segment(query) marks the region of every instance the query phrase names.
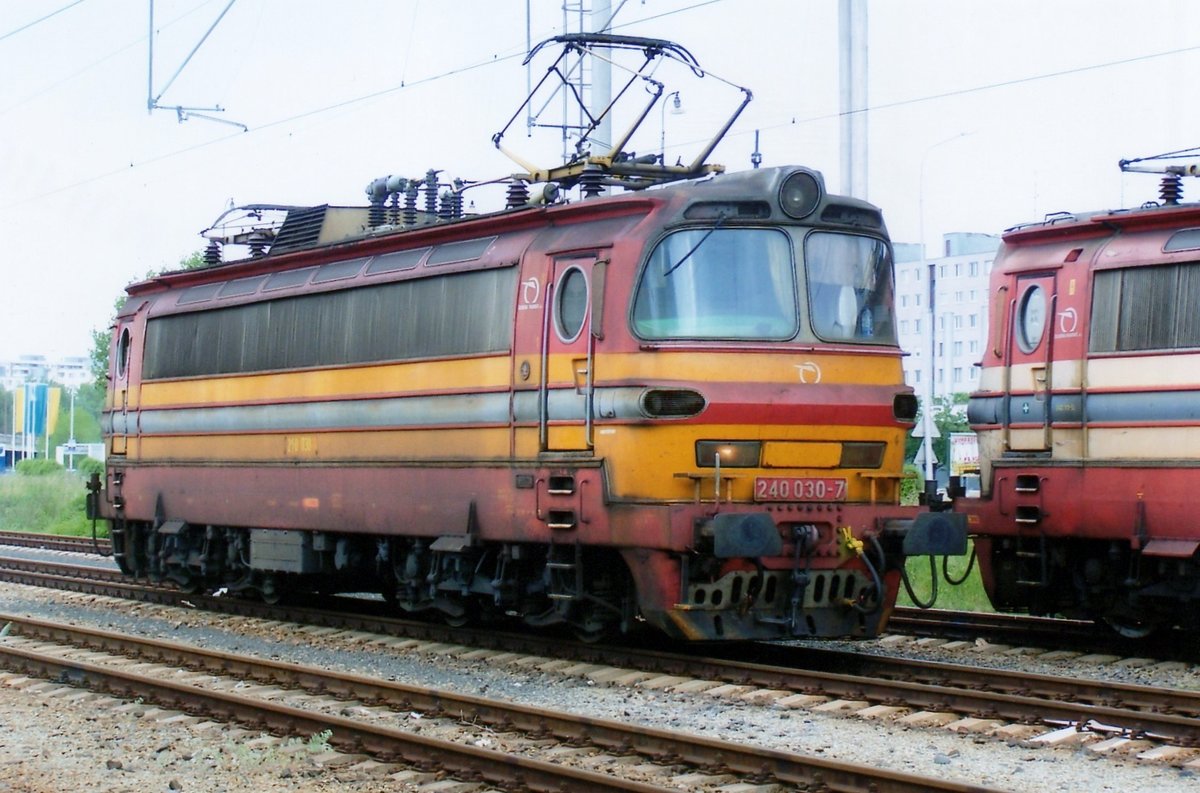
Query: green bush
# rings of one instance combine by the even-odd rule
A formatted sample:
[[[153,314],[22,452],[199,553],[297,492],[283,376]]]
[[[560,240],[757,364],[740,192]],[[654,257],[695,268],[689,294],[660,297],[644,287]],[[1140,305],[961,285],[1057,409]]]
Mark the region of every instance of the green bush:
[[[60,470],[42,475],[0,476],[0,530],[34,532],[87,536],[92,533],[92,523],[86,518],[85,505],[86,495],[85,480],[75,472]],[[107,523],[99,522],[96,527],[100,535],[107,536]]]
[[[922,473],[917,466],[910,464],[905,464],[903,473],[903,477],[900,484],[901,504],[912,506],[918,504],[918,498],[925,488]]]
[[[98,474],[103,477],[105,466],[104,462],[91,457],[87,457],[77,461],[76,465],[76,469],[80,475],[84,477],[85,480],[90,477],[93,473]]]
[[[59,473],[65,470],[63,466],[53,460],[42,458],[35,459],[25,459],[18,461],[15,465],[15,471],[18,475],[27,476],[46,476]]]

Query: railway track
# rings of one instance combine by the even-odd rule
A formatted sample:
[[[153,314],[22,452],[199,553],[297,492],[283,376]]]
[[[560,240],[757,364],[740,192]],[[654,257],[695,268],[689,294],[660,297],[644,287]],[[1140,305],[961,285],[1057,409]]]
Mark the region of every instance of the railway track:
[[[1092,621],[990,612],[977,612],[934,609],[896,608],[888,624],[888,633],[955,641],[984,642],[1001,645],[1129,656],[1151,656],[1165,660],[1192,661],[1200,656],[1200,644],[1195,635],[1179,629],[1163,629],[1151,636],[1135,639],[1123,637],[1108,627]]]
[[[10,637],[0,644],[0,663],[22,673],[47,677],[128,697],[140,697],[168,707],[249,724],[257,729],[300,735],[331,731],[329,742],[343,751],[367,754],[383,762],[404,762],[422,769],[439,768],[466,779],[533,790],[679,790],[715,790],[725,785],[823,787],[840,791],[970,791],[984,788],[624,724],[294,664],[201,649],[193,646],[0,614],[0,621],[10,625]],[[422,715],[419,735],[410,728],[414,712]],[[126,659],[141,661],[133,671]]]
[[[29,532],[0,531],[0,545],[16,547],[36,548],[90,554],[111,555],[111,541],[105,537],[99,537],[94,540],[90,537],[61,535]]]
[[[1132,643],[1091,622],[1025,615],[897,607],[889,621],[888,632],[921,637],[971,641],[982,639],[991,643],[1033,645],[1054,649],[1085,649],[1090,652],[1110,652],[1123,653],[1152,652],[1163,658],[1184,658],[1193,656],[1197,648],[1191,638],[1172,633],[1161,637]],[[111,555],[111,545],[107,538],[76,537],[25,532],[0,532],[0,546],[46,549],[93,555]]]
[[[1110,649],[1121,643],[1111,632],[1101,630],[1092,622],[1011,614],[897,607],[889,620],[889,632],[925,637],[975,641],[980,638],[995,643],[1036,644],[1050,648],[1083,647],[1096,651]],[[0,546],[24,547],[103,555],[111,555],[111,544],[107,538],[76,537],[26,532],[0,532]],[[1178,647],[1179,642],[1169,640],[1164,643],[1167,649]]]
[[[1016,614],[896,607],[889,621],[887,631],[917,636],[972,641],[981,638],[996,643],[1036,644],[1049,647],[1110,646],[1114,643],[1114,634],[1101,630],[1094,622]]]
[[[586,665],[620,668],[649,675],[670,675],[738,688],[740,693],[759,690],[764,701],[785,700],[806,707],[848,711],[886,709],[915,723],[956,724],[966,731],[993,731],[998,737],[1032,739],[1066,730],[1114,740],[1137,739],[1147,746],[1168,745],[1191,747],[1200,745],[1200,692],[1032,674],[973,666],[874,656],[793,645],[757,644],[655,651],[640,647],[598,646],[556,641],[552,638],[479,629],[459,629],[383,616],[294,606],[282,607],[228,598],[206,598],[170,590],[133,584],[114,573],[83,567],[83,579],[74,579],[71,566],[60,566],[57,576],[38,570],[40,563],[4,560],[0,564],[0,576],[17,582],[92,591],[106,595],[188,605],[241,615],[467,646],[530,656],[568,659]]]

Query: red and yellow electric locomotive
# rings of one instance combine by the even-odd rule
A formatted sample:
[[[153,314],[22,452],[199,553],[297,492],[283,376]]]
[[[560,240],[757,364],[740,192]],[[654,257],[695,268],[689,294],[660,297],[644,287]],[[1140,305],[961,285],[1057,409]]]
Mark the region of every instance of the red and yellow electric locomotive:
[[[1195,610],[1189,607],[1200,594],[1197,560],[1200,532],[1194,523],[1200,474],[1200,206],[1180,204],[1180,179],[1189,170],[1170,166],[1164,181],[1163,202],[1129,210],[1053,216],[1006,232],[992,275],[991,325],[979,391],[971,396],[968,415],[980,443],[981,499],[959,499],[958,509],[968,514],[987,591],[997,609],[1103,620],[1129,636],[1141,636],[1161,626],[1198,626]]]
[[[717,175],[715,166],[665,167],[612,157],[583,159],[555,173],[594,194],[591,178],[708,177],[620,195],[533,206],[526,203],[526,179],[512,180],[507,211],[464,218],[457,188],[439,199],[437,177],[372,182],[370,208],[291,208],[280,226],[256,228],[243,236],[254,256],[133,284],[115,327],[107,417],[108,471],[92,495],[94,513],[110,521],[115,554],[125,572],[276,598],[290,590],[378,590],[404,611],[438,613],[451,622],[505,616],[533,625],[564,624],[589,637],[645,622],[677,638],[708,639],[873,635],[887,622],[905,553],[952,552],[966,540],[953,518],[899,506],[905,436],[917,405],[903,379],[894,327],[891,246],[878,208],[826,192],[819,173],[795,166]]]

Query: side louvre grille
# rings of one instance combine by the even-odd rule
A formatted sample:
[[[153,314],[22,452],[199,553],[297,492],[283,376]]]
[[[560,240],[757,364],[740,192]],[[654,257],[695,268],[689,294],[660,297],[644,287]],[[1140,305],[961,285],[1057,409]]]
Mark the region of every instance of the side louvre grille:
[[[321,205],[314,207],[290,210],[271,247],[271,253],[281,253],[311,247],[317,244],[320,237],[328,205]]]

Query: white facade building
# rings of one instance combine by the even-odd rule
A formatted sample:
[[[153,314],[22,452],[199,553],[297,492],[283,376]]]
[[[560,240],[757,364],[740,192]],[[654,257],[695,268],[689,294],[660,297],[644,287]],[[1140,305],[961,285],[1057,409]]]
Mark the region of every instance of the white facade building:
[[[987,337],[989,302],[989,278],[1000,239],[997,235],[958,232],[943,235],[942,256],[924,259],[921,245],[896,244],[896,305],[900,346],[907,354],[903,364],[906,381],[920,397],[924,399],[932,370],[933,398],[944,397],[956,393],[969,393],[978,386],[981,360]],[[932,326],[934,330],[931,369],[930,304],[930,277],[934,282]]]
[[[70,356],[57,359],[50,359],[43,355],[28,354],[9,361],[0,361],[0,386],[11,392],[27,383],[53,383],[63,386],[68,390],[75,389],[91,380],[91,360],[83,356]]]

